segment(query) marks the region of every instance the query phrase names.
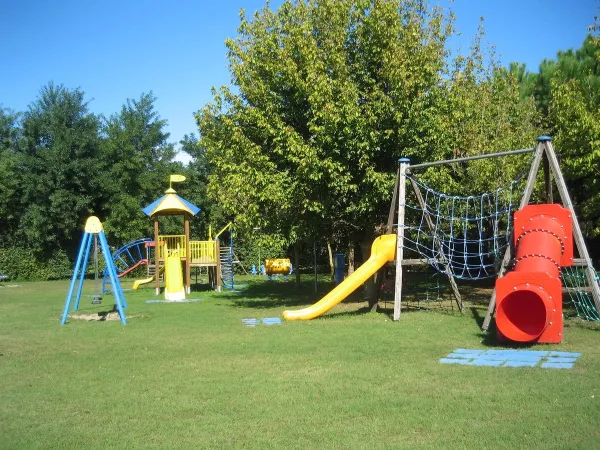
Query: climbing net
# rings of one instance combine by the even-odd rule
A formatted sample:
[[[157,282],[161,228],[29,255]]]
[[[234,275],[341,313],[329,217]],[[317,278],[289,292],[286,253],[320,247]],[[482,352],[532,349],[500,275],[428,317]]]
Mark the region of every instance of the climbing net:
[[[509,244],[512,224],[512,216],[522,194],[521,186],[524,176],[519,177],[508,184],[493,191],[474,196],[449,195],[439,192],[420,181],[413,174],[407,174],[407,178],[416,190],[421,192],[422,202],[405,202],[404,246],[407,258],[414,256],[425,260],[439,272],[446,273],[460,279],[474,280],[495,277],[505,250]]]
[[[566,314],[568,314],[569,309],[574,312],[576,316],[584,320],[591,321],[600,321],[600,316],[597,311],[591,293],[587,277],[585,268],[580,266],[573,266],[569,267],[564,267],[561,274],[563,285],[566,289],[570,300],[565,300]],[[597,280],[598,278],[598,273],[594,272]]]
[[[427,175],[419,178],[414,175],[414,169],[446,164],[459,164],[459,168],[435,173],[434,181],[447,180],[444,186],[463,188],[468,185],[485,184],[495,177],[489,172],[493,165],[465,167],[464,162],[472,160],[527,152],[528,149],[414,165],[400,166],[397,187],[411,185],[413,189],[407,189],[400,216],[405,218],[398,226],[402,233],[403,260],[415,259],[411,264],[426,262],[439,273],[465,280],[478,280],[496,277],[512,238],[513,214],[521,203],[526,187],[529,196],[535,190],[536,174],[532,172],[527,182],[525,166],[533,170],[533,166],[519,163],[513,165],[511,170],[503,170],[500,162],[496,165],[498,177],[507,178],[520,171],[521,173],[494,190],[477,195],[458,195],[440,192],[426,183]],[[594,271],[595,281],[591,287],[588,282],[589,268],[574,266],[564,268],[561,277],[570,299],[565,302],[566,312],[574,313],[583,320],[600,321],[600,315],[592,294],[597,292],[598,273]]]

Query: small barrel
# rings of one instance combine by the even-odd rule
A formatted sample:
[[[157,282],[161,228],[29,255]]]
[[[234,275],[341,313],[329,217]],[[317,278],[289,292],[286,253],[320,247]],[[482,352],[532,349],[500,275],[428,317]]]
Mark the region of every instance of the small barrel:
[[[283,258],[279,259],[269,259],[265,260],[265,269],[266,275],[272,275],[281,274],[286,275],[290,273],[291,269],[291,261],[287,258]]]

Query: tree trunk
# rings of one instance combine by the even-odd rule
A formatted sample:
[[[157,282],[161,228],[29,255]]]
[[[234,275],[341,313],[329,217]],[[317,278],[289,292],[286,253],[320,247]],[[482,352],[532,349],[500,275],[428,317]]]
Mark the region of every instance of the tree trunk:
[[[348,276],[350,276],[353,272],[354,274],[355,266],[355,246],[354,241],[350,241],[349,245],[348,246]]]
[[[369,306],[369,310],[373,312],[377,310],[378,303],[377,292],[375,281],[375,277],[371,276],[365,283],[364,297],[368,302]],[[361,252],[363,259],[363,265],[366,260],[370,257],[371,245],[372,245],[371,238],[372,234],[366,233],[365,238],[360,242]]]
[[[293,248],[294,246],[294,262],[296,270],[296,274],[295,281],[297,286],[301,285],[300,284],[300,269],[299,271],[300,265],[300,257],[301,243],[297,242],[295,242]]]
[[[332,282],[335,280],[335,271],[332,248],[330,241],[327,241],[328,254],[329,258],[330,270],[330,278]]]

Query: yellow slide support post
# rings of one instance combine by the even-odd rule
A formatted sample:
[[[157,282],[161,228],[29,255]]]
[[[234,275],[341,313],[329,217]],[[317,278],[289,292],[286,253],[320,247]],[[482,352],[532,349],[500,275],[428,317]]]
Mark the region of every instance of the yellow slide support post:
[[[351,275],[315,304],[304,309],[291,311],[289,310],[283,312],[283,317],[287,320],[310,320],[323,314],[345,299],[349,295],[378,271],[382,267],[388,262],[394,261],[396,253],[396,244],[397,240],[395,234],[381,235],[372,244],[371,254],[370,258],[363,264]]]
[[[173,256],[168,256],[165,260],[165,280],[166,284],[165,289],[165,300],[170,301],[178,301],[185,300],[185,290],[183,282],[183,271],[180,257],[177,255]]]

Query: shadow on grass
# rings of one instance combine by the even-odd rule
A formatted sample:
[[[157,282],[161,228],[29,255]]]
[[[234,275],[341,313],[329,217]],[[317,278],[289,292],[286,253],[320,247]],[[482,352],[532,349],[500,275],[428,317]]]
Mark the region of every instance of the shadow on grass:
[[[190,288],[193,292],[210,292],[214,290],[209,283],[191,283]]]
[[[219,297],[231,300],[234,307],[245,308],[255,308],[298,307],[315,303],[330,291],[333,287],[331,283],[327,282],[319,282],[317,285],[317,291],[315,293],[314,282],[303,281],[298,285],[294,281],[280,282],[256,282],[250,281],[244,289],[237,292],[224,291]],[[348,297],[345,301],[357,303],[362,301],[356,291],[355,293]]]
[[[218,298],[231,301],[230,305],[235,308],[261,309],[278,308],[301,308],[314,304],[334,288],[334,284],[326,280],[320,280],[317,285],[317,292],[315,292],[314,280],[304,280],[298,285],[294,280],[284,281],[267,281],[260,279],[243,280],[244,288],[233,292],[224,290]],[[465,315],[472,318],[480,331],[476,334],[483,345],[493,347],[509,347],[514,348],[514,344],[498,341],[494,320],[492,320],[488,332],[481,330],[494,285],[493,281],[486,280],[474,283],[459,282],[459,289],[465,308]],[[424,311],[451,316],[462,315],[448,286],[442,286],[433,299],[430,292],[424,300],[424,291],[427,295],[427,288],[422,286],[417,282],[403,297],[402,314]],[[342,301],[347,305],[355,305],[356,308],[325,315],[324,318],[362,315],[370,312],[360,288]],[[393,294],[384,293],[378,304],[377,313],[383,314],[393,319],[394,305]],[[595,331],[600,331],[600,323],[591,323],[575,319],[565,319],[565,327],[573,326],[588,328]],[[210,291],[210,286],[206,284],[194,285],[194,291]],[[519,344],[519,348],[528,347]]]
[[[291,280],[286,282],[254,280],[250,280],[245,288],[237,292],[226,291],[219,294],[219,298],[231,300],[231,307],[255,309],[278,308],[282,307],[289,308],[299,308],[314,304],[335,287],[330,281],[319,281],[316,293],[314,286],[314,280],[302,281],[299,285]],[[451,301],[442,301],[438,302],[420,301],[414,296],[409,294],[405,297],[406,301],[403,305],[402,313],[411,313],[425,310],[429,310],[451,315],[460,314],[456,306],[452,305]],[[354,305],[355,309],[340,311],[335,314],[325,316],[328,318],[361,315],[368,313],[370,309],[366,304],[361,287],[344,299],[343,303],[350,306]],[[393,318],[393,300],[382,298],[378,304],[377,313],[387,315],[390,319]]]

